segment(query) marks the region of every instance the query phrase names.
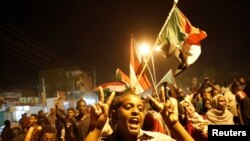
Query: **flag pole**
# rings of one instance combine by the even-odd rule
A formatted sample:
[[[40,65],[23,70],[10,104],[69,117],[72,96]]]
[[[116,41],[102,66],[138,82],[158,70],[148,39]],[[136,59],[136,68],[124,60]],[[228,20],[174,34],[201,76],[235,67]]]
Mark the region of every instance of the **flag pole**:
[[[150,51],[150,53],[147,59],[146,60],[142,70],[138,78],[138,79],[137,83],[139,81],[141,77],[143,72],[144,72],[150,58],[153,54],[154,49],[155,51],[156,45],[157,43],[159,38],[157,37],[156,41],[153,47]],[[176,6],[178,2],[178,0],[174,0],[174,3],[172,9],[171,9],[167,18],[165,22],[158,35],[161,35],[162,31],[163,33],[164,28],[168,22]]]
[[[174,0],[174,4],[171,10],[170,11],[168,16],[165,22],[160,31],[158,35],[161,35],[169,20],[178,2],[178,0]],[[153,47],[154,48],[156,48],[156,44],[157,44],[159,38],[157,37],[156,41]]]
[[[156,85],[156,78],[154,65],[153,54],[152,57],[152,61],[153,73],[152,72],[148,64],[147,62],[147,64],[145,63],[146,66],[149,72],[151,79],[153,83],[153,88],[156,90],[157,86]],[[147,57],[143,56],[143,61],[146,62],[146,58]],[[136,85],[139,83],[139,79],[137,79]],[[135,40],[136,46],[139,46],[136,44],[138,44]],[[158,97],[158,91],[156,91],[156,93]],[[154,73],[154,76],[153,74]]]
[[[154,86],[156,85],[156,82],[154,81],[155,79],[151,70],[148,64],[146,64],[146,66],[148,70],[152,81]],[[134,41],[135,41],[136,46],[138,47],[138,44],[133,36],[132,36]],[[144,56],[142,57],[144,62],[146,62],[146,57]],[[139,83],[139,79],[138,78],[136,84]],[[137,51],[138,53],[138,48],[135,48]]]
[[[153,53],[151,57],[153,58],[151,58],[153,71],[154,77],[154,84],[158,83],[157,82],[156,74],[154,62],[154,56]]]

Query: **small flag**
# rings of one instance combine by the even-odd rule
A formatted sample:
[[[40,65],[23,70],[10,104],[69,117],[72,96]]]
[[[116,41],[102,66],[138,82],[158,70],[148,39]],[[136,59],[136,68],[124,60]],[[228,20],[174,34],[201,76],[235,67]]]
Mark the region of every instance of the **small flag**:
[[[157,85],[156,87],[157,87],[161,84],[165,82],[166,82],[175,86],[176,86],[176,84],[173,73],[172,74],[172,69],[170,69],[163,77]]]
[[[135,93],[139,94],[148,89],[151,87],[151,83],[149,81],[145,72],[142,72],[143,66],[142,59],[138,52],[138,49],[136,47],[135,40],[132,35],[131,38],[130,55],[130,83],[131,89],[135,91]],[[139,77],[140,75],[140,79]]]
[[[122,92],[126,90],[127,88],[126,84],[125,84],[122,82],[106,82],[108,83],[104,83],[98,86],[93,90],[98,91],[99,91],[99,87],[102,87],[104,91],[112,92],[113,91],[118,92]]]
[[[117,68],[116,73],[116,75],[117,81],[122,82],[129,86],[130,84],[130,78],[122,71],[120,70],[122,69]]]

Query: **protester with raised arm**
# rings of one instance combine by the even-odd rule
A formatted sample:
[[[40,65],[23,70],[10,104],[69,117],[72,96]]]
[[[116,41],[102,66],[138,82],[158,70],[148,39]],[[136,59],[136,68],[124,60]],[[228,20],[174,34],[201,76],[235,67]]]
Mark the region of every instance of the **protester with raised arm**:
[[[136,94],[132,92],[128,92],[118,97],[113,101],[115,94],[113,91],[106,102],[104,102],[104,96],[102,88],[100,88],[99,98],[99,102],[95,105],[93,107],[91,114],[91,122],[94,127],[87,136],[84,141],[101,141],[105,140],[112,141],[120,140],[127,141],[138,141],[142,140],[155,141],[167,141],[176,140],[169,136],[161,133],[156,132],[144,131],[141,129],[144,119],[145,114],[144,105],[141,98]],[[193,139],[187,132],[179,122],[177,116],[173,113],[174,109],[169,100],[165,102],[161,103],[157,101],[149,95],[149,98],[156,107],[161,114],[165,122],[177,140],[182,141],[192,141]],[[114,131],[112,134],[101,138],[101,133],[104,126],[107,120],[108,116],[109,108],[112,101],[114,102],[112,105],[112,120],[115,120],[116,124]]]

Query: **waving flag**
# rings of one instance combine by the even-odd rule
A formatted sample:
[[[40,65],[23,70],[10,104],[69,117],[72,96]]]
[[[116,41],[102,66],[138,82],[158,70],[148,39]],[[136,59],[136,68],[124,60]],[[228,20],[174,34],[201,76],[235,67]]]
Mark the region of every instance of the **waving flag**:
[[[104,91],[112,92],[113,91],[118,92],[122,92],[126,90],[127,88],[126,84],[125,84],[122,82],[106,82],[108,83],[104,83],[98,86],[93,90],[98,91],[99,91],[99,87],[102,87]]]
[[[142,59],[138,52],[138,49],[136,48],[135,41],[132,35],[131,39],[130,54],[130,83],[131,89],[134,89],[137,94],[141,93],[146,90],[150,88],[151,87],[151,83],[149,81],[145,72],[142,72],[143,66]],[[140,74],[142,76],[139,78]]]
[[[176,84],[172,71],[172,69],[170,69],[163,77],[157,85],[156,87],[157,87],[162,83],[166,82],[175,86],[176,86]]]
[[[199,29],[200,28],[193,27],[189,21],[181,11],[175,6],[173,10],[173,12],[170,17],[166,24],[164,25],[157,39],[156,45],[161,48],[162,51],[164,52],[165,56],[173,55],[179,59],[180,63],[180,64],[178,68],[175,73],[175,75],[178,75],[190,65],[194,63],[198,58],[200,55],[201,51],[200,44],[201,40],[202,40],[207,37],[207,36],[206,32]]]
[[[117,68],[116,73],[116,75],[117,81],[125,83],[127,86],[130,86],[130,78],[122,71],[120,70],[122,69]]]
[[[177,86],[174,76],[172,72],[172,69],[170,69],[163,77],[157,85],[156,87],[159,87],[162,83],[164,87],[164,83],[166,83],[165,87],[166,85],[168,89],[169,90],[171,91],[171,97],[177,98],[176,97],[176,92]],[[168,94],[167,96],[169,97]]]

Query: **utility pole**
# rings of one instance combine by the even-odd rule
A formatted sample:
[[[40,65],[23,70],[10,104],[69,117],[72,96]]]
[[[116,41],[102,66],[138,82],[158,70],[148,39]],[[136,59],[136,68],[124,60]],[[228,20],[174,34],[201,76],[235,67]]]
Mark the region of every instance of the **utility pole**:
[[[47,106],[46,93],[46,88],[44,78],[42,78],[42,86],[41,99],[42,104],[44,112],[47,112]]]

